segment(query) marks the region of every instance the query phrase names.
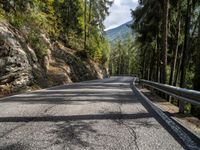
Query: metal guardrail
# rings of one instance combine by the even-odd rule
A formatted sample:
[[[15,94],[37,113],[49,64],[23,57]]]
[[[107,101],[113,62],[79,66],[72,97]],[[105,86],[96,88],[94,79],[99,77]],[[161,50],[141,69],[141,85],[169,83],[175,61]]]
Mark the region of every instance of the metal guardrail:
[[[178,99],[183,102],[188,102],[192,104],[199,105],[200,105],[200,92],[198,91],[186,89],[177,87],[164,84],[159,83],[146,80],[139,79],[139,83],[142,83],[144,85],[157,90],[167,94],[168,95],[172,96],[173,97]]]

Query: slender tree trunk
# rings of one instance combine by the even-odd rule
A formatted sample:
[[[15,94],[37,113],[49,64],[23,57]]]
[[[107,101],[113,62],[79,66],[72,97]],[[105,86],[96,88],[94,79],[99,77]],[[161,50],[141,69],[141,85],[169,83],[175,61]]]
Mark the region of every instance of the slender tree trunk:
[[[169,0],[164,0],[164,5],[163,20],[163,28],[162,41],[162,45],[161,60],[162,61],[161,68],[161,83],[165,84],[166,82],[167,65],[167,54],[168,38],[168,23],[169,7]]]
[[[177,7],[178,12],[176,13],[178,13],[177,18],[177,31],[175,39],[176,43],[175,41],[175,47],[173,53],[173,60],[171,64],[171,72],[170,76],[169,85],[173,85],[174,80],[175,72],[177,61],[177,57],[179,45],[180,27],[181,29],[181,14],[180,10],[181,6],[181,0],[178,0],[178,9]]]
[[[132,48],[131,46],[128,50],[128,56],[127,63],[128,65],[127,72],[130,77],[130,49]]]
[[[121,57],[121,49],[119,47],[119,63],[118,68],[119,72],[118,75],[122,74],[121,73],[121,62],[122,64]]]
[[[198,39],[196,51],[196,56],[195,71],[195,75],[193,84],[193,88],[196,90],[200,91],[200,44],[199,46],[200,40],[200,17],[197,19],[199,20],[198,35]]]
[[[155,63],[155,57],[154,57],[156,53],[156,48],[153,49],[153,54],[151,58],[150,69],[149,76],[149,80],[153,80],[152,74],[153,74],[154,67]]]
[[[187,54],[188,56],[189,40],[190,29],[191,13],[192,8],[191,5],[191,0],[188,0],[187,7],[187,15],[185,21],[185,33],[184,46],[182,59],[181,70],[180,86],[181,88],[185,88],[186,86],[186,72],[188,63],[188,59]],[[184,113],[184,104],[185,106],[184,102],[179,101],[179,111],[180,113]]]
[[[183,45],[180,50],[179,48],[180,53],[178,57],[179,57],[177,64],[177,66],[175,67],[177,67],[175,76],[173,84],[175,86],[177,86],[178,79],[181,71],[181,66],[183,51]]]
[[[159,27],[159,31],[157,37],[157,62],[156,75],[156,81],[159,82],[160,82],[160,40],[159,39],[160,29]]]
[[[159,79],[160,75],[160,56],[159,58],[160,53],[158,51],[157,56],[157,60],[156,73],[156,82],[160,82],[160,77]]]
[[[90,45],[90,35],[91,25],[91,21],[92,15],[91,17],[92,13],[91,10],[92,12],[92,0],[90,0],[89,3],[89,12],[88,25],[88,45]]]
[[[69,37],[69,30],[70,16],[70,7],[69,3],[66,4],[68,5],[67,12],[67,22],[66,33],[68,39]],[[70,2],[70,1],[69,0],[69,2]]]
[[[84,13],[84,49],[86,49],[87,41],[87,0],[85,0]]]
[[[188,58],[187,57],[189,45],[189,36],[191,16],[191,6],[190,1],[192,0],[188,0],[187,9],[187,15],[185,21],[185,31],[184,46],[182,60],[181,68],[181,72],[180,87],[185,88],[186,86],[186,73],[187,65],[188,61],[187,63]]]
[[[200,40],[200,15],[199,13],[198,22],[198,37],[196,51],[195,67],[195,73],[193,85],[193,89],[196,90],[200,91],[200,44],[199,46]],[[191,105],[191,114],[192,114],[199,117],[200,119],[199,115],[200,117],[200,108],[199,106]]]
[[[112,75],[113,75],[113,65],[111,61],[109,63],[109,74]]]
[[[146,65],[146,50],[144,49],[143,57],[142,68],[142,78],[145,79]]]

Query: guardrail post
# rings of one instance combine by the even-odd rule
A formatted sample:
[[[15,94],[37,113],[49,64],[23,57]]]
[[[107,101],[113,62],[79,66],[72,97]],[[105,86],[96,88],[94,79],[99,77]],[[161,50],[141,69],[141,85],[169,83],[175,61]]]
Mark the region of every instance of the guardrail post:
[[[185,103],[184,101],[180,101],[179,99],[179,113],[184,113],[184,109]]]

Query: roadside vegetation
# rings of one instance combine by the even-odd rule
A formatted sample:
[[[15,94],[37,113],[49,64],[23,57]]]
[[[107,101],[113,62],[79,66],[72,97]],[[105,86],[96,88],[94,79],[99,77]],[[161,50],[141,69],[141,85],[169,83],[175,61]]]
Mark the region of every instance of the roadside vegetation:
[[[200,2],[197,0],[179,0],[175,1],[169,0],[160,1],[154,0],[139,0],[139,5],[135,10],[131,10],[133,24],[128,26],[131,27],[133,35],[131,38],[127,35],[120,38],[112,44],[111,48],[110,71],[112,75],[137,75],[141,78],[161,83],[189,89],[200,90]],[[200,108],[197,106],[186,104],[185,107],[185,112],[190,113],[198,117],[200,116]],[[172,104],[179,105],[179,100],[171,99]]]
[[[123,76],[129,75],[127,76],[133,75],[137,75],[139,71],[139,66],[137,58],[138,58],[138,50],[135,44],[134,40],[132,36],[128,36],[122,39],[119,39],[112,44],[111,49],[110,56],[110,60],[109,67],[110,71],[109,71],[111,75],[125,75]]]
[[[100,0],[96,1],[92,0],[0,0],[0,96],[4,96],[33,89],[36,87],[43,88],[51,87],[52,86],[101,78],[107,75],[110,47],[105,35],[103,22],[109,14],[108,9],[112,4],[112,0]]]
[[[36,53],[42,60],[46,54],[47,56],[47,46],[41,37],[41,34],[44,34],[48,37],[53,41],[58,41],[63,43],[66,47],[77,50],[82,51],[81,54],[102,64],[107,64],[109,57],[109,44],[105,37],[104,28],[103,22],[108,14],[108,9],[112,2],[103,0],[94,1],[90,0],[4,0],[0,2],[0,20],[6,20],[13,26],[19,30],[24,32],[26,37],[27,42],[36,50]]]
[[[138,47],[139,65],[139,73],[141,78],[150,80],[162,83],[176,86],[189,89],[200,90],[200,22],[200,4],[198,0],[179,0],[175,1],[169,0],[160,1],[150,0],[143,0],[139,1],[139,5],[136,10],[132,10],[132,14],[134,21],[132,28],[136,33],[136,42]],[[190,112],[194,115],[198,117],[200,116],[200,107],[187,104],[185,106],[185,111]],[[178,100],[171,101],[177,105],[178,105]]]

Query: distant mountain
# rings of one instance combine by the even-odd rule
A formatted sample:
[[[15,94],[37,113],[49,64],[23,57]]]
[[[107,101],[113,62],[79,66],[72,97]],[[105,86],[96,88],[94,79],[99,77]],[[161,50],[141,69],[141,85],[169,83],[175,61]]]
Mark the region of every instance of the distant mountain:
[[[106,35],[109,40],[110,40],[111,44],[117,40],[119,39],[123,39],[128,36],[133,36],[132,29],[131,30],[130,25],[134,22],[130,21],[117,27],[113,29],[111,29],[107,31],[106,30]]]

